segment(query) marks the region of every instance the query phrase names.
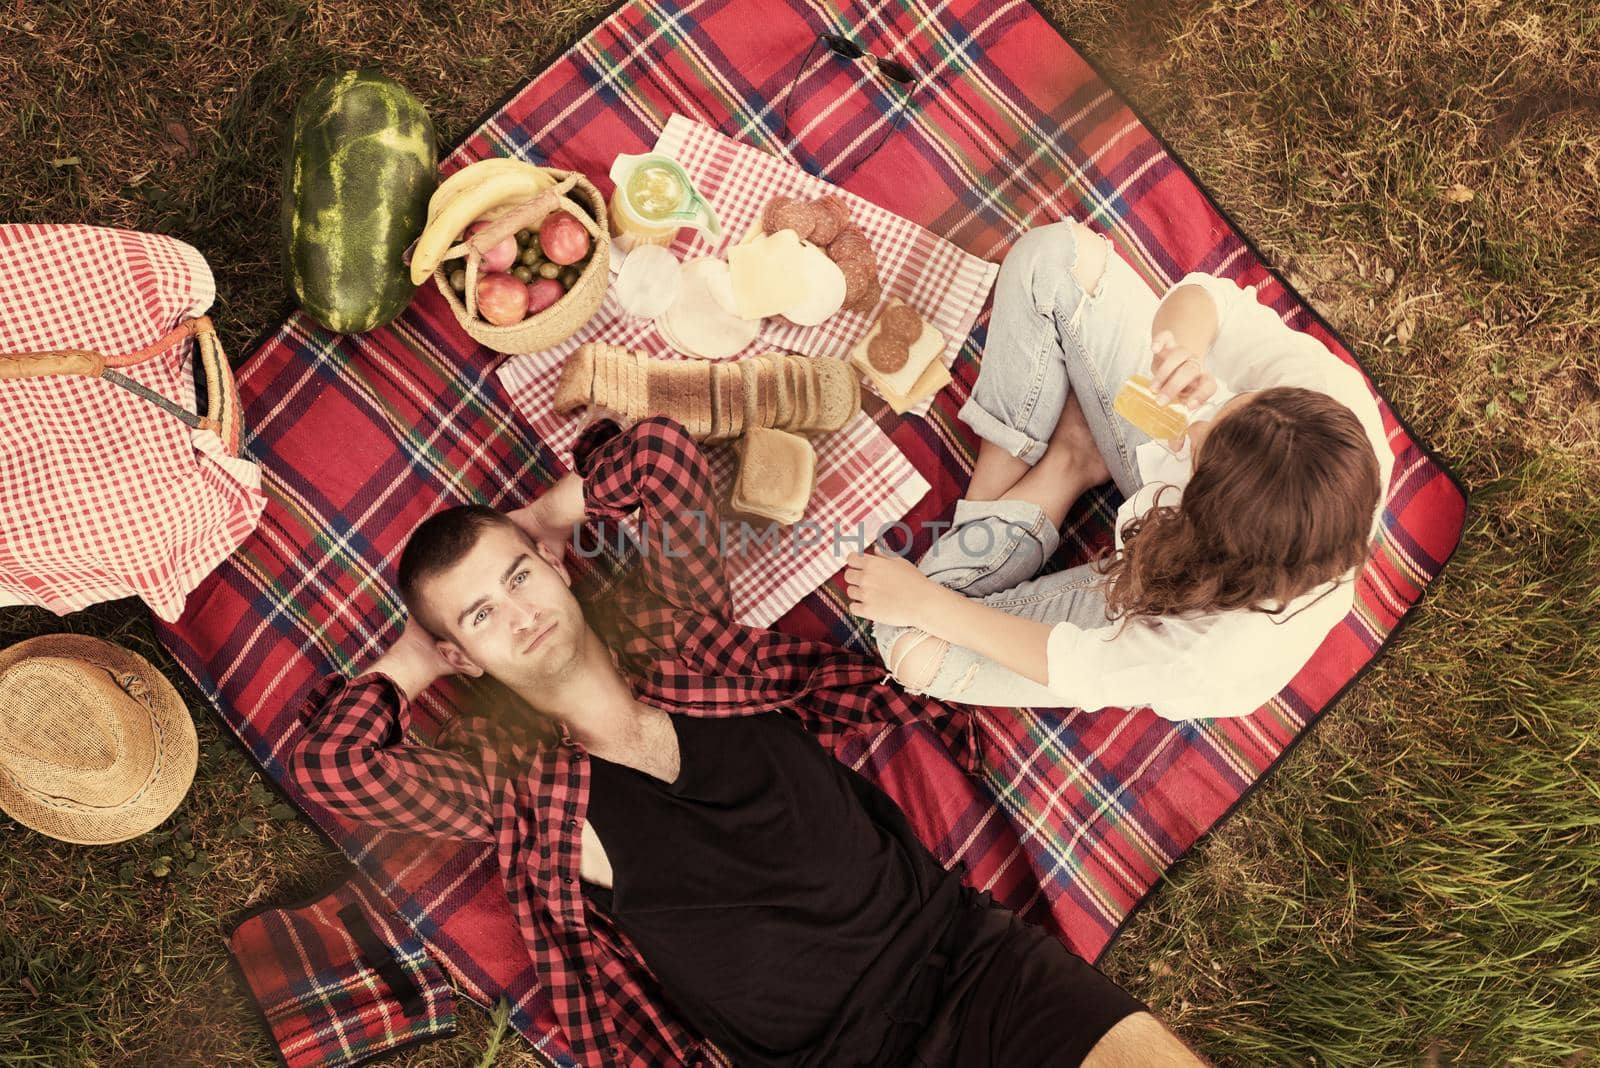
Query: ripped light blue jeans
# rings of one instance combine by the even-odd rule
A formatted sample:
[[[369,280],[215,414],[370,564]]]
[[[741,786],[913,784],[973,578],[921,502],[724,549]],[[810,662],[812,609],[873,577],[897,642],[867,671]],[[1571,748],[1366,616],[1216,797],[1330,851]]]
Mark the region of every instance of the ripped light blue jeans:
[[[1094,440],[1123,496],[1131,496],[1142,484],[1133,450],[1149,438],[1113,410],[1112,395],[1130,375],[1148,367],[1151,326],[1159,299],[1106,240],[1106,267],[1092,289],[1082,288],[1073,273],[1081,231],[1070,222],[1041,226],[1020,237],[999,269],[987,341],[973,393],[958,414],[979,436],[1032,465],[1042,456],[1070,393],[1076,394]],[[958,500],[951,527],[918,562],[919,569],[938,583],[1014,615],[1052,624],[1065,621],[1087,629],[1109,627],[1099,575],[1087,564],[1035,578],[1059,544],[1059,533],[1036,504],[1013,500]],[[1006,707],[1053,707],[1063,704],[1049,689],[970,649],[950,645],[926,685],[909,689],[945,700]],[[886,665],[898,638],[918,628],[874,624],[874,641]],[[901,656],[914,644],[939,640],[912,638]]]

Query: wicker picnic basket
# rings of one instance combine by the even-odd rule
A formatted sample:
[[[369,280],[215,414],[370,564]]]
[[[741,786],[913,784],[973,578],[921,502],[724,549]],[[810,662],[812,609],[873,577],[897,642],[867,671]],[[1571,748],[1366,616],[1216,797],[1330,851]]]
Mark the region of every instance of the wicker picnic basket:
[[[549,348],[572,336],[601,306],[610,277],[609,258],[610,241],[605,201],[596,187],[581,174],[550,169],[559,181],[550,191],[550,213],[561,209],[576,217],[592,237],[593,249],[586,266],[570,290],[552,306],[515,324],[498,327],[477,316],[476,289],[480,255],[475,251],[467,252],[465,302],[449,284],[448,273],[455,263],[447,259],[434,271],[434,280],[463,329],[476,341],[503,354],[525,354]],[[538,220],[527,224],[536,230]]]

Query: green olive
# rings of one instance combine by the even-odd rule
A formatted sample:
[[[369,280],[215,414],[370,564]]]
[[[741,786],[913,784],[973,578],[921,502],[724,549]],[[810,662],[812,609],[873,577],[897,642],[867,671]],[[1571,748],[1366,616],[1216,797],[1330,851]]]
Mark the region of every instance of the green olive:
[[[581,273],[576,267],[570,266],[562,270],[559,277],[562,284],[565,288],[570,289],[575,285],[579,278]]]
[[[530,267],[536,267],[542,258],[540,250],[537,245],[532,245],[523,248],[519,254],[519,262]]]
[[[526,284],[531,282],[535,276],[534,268],[525,265],[519,264],[512,269],[510,273],[520,281]]]
[[[537,270],[540,277],[548,279],[555,279],[560,275],[561,271],[560,265],[550,262],[544,262],[539,265]]]
[[[466,286],[466,274],[465,270],[459,268],[450,272],[448,281],[457,294],[464,294]]]

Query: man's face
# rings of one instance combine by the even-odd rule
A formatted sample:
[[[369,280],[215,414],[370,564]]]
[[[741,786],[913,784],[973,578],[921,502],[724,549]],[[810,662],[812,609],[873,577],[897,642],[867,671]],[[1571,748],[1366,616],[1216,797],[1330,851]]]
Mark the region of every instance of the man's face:
[[[424,582],[423,589],[431,617],[443,624],[448,632],[439,636],[457,647],[440,650],[461,672],[470,675],[487,674],[509,685],[533,685],[556,678],[577,663],[587,625],[564,572],[552,557],[517,530],[496,526],[482,531],[474,548],[454,566]]]

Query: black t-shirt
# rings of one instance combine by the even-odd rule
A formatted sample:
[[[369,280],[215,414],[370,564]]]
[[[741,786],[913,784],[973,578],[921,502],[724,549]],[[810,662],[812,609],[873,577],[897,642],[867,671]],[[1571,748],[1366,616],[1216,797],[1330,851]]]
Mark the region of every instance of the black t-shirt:
[[[849,1065],[870,1063],[887,1027],[884,1008],[894,1002],[955,916],[963,895],[958,877],[945,871],[914,834],[898,806],[872,782],[835,760],[790,712],[771,712],[726,719],[671,714],[679,742],[680,774],[672,785],[631,768],[594,757],[588,814],[613,867],[613,890],[584,883],[586,894],[635,944],[682,1019],[727,1052],[738,1065]]]

